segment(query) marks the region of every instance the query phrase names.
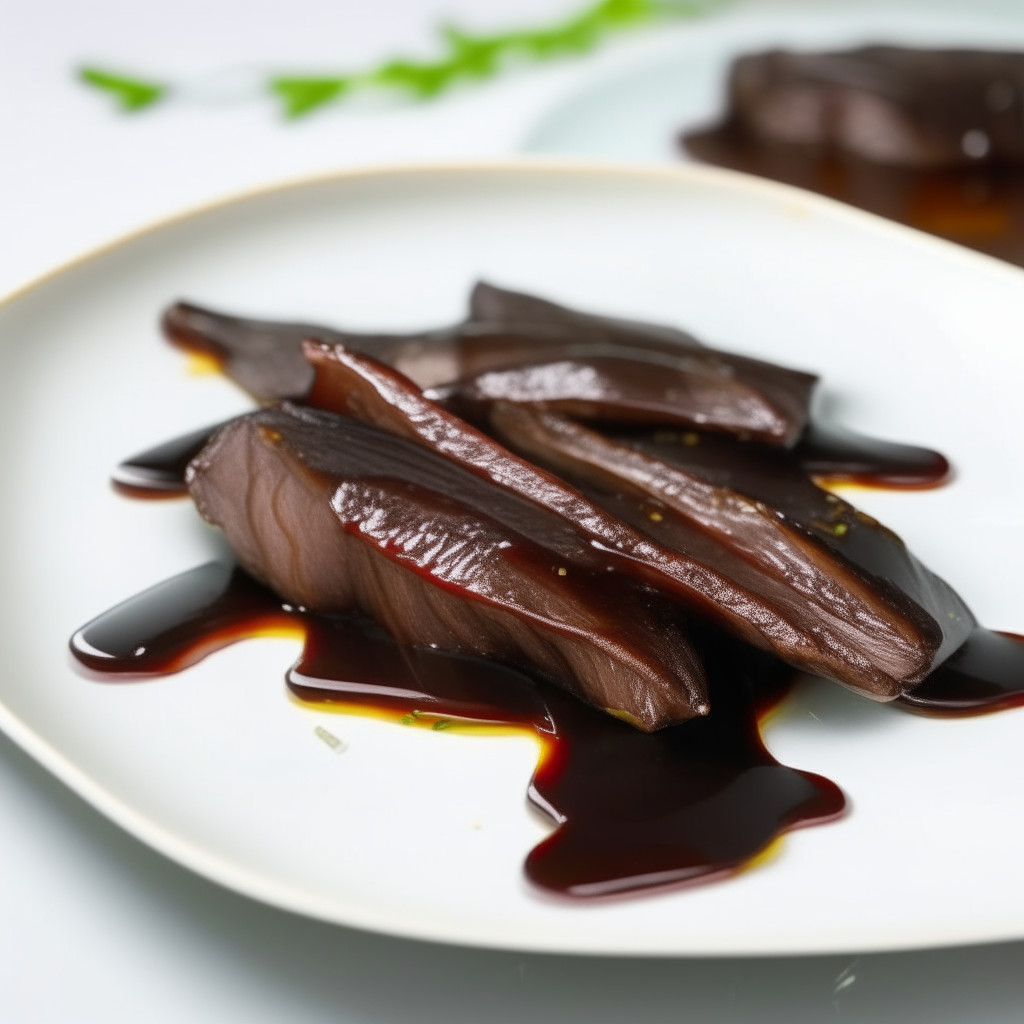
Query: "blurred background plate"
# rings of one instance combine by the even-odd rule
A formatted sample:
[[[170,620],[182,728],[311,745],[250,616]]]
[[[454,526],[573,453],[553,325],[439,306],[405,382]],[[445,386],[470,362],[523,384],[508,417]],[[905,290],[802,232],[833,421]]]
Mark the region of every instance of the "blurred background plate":
[[[879,3],[867,0],[857,3],[739,5],[706,22],[690,24],[673,37],[653,38],[644,54],[632,53],[545,114],[527,135],[522,147],[525,152],[582,156],[610,160],[673,162],[688,159],[677,144],[678,133],[716,121],[722,111],[725,76],[734,57],[775,47],[801,49],[843,49],[875,43],[921,47],[1024,49],[1024,12],[1015,0],[980,0],[976,3],[922,2]]]

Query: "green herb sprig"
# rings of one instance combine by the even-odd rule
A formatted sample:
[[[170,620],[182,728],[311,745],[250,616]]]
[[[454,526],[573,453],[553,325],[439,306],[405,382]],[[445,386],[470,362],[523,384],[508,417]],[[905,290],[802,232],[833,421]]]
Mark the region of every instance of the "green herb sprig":
[[[545,28],[476,35],[448,25],[441,29],[442,54],[435,60],[393,59],[370,71],[328,76],[272,75],[264,87],[280,102],[285,118],[299,119],[358,90],[383,90],[415,100],[431,100],[459,84],[490,79],[516,63],[536,63],[589,53],[611,34],[664,19],[698,16],[724,0],[600,0],[577,14]],[[134,78],[95,67],[80,68],[80,80],[111,95],[125,112],[141,111],[173,94],[171,86]]]
[[[108,71],[90,67],[84,67],[79,70],[79,77],[84,83],[111,94],[125,111],[137,111],[156,103],[168,93],[168,86],[132,78]]]

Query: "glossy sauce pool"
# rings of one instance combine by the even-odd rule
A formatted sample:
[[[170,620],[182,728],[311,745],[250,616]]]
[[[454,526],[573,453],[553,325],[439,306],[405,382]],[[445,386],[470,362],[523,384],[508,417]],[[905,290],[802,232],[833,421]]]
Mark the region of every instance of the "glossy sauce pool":
[[[818,154],[810,148],[763,140],[752,140],[729,128],[689,134],[679,138],[680,145],[696,159],[808,189],[1024,267],[1024,168],[1011,166],[984,166],[943,169],[918,169],[883,165],[846,154]]]
[[[890,489],[926,489],[942,485],[949,479],[951,470],[948,462],[941,454],[925,449],[882,441],[837,428],[811,424],[797,445],[787,454],[792,461],[824,486],[835,483],[852,483],[860,486]],[[114,489],[126,496],[147,499],[186,497],[188,493],[185,476],[187,466],[223,424],[217,424],[190,433],[129,457],[116,466],[110,478]],[[661,431],[677,435],[681,431]],[[699,436],[690,430],[689,436]]]
[[[843,813],[846,801],[837,786],[822,777],[785,767],[770,756],[761,740],[757,719],[786,694],[792,671],[772,658],[711,631],[698,638],[708,673],[714,710],[708,717],[647,735],[548,684],[502,664],[423,649],[402,648],[371,623],[353,616],[317,617],[286,605],[236,567],[215,561],[175,577],[112,609],[75,634],[70,647],[81,665],[111,681],[174,673],[227,644],[253,636],[290,633],[304,637],[303,654],[286,676],[289,689],[301,701],[351,712],[367,711],[392,717],[395,722],[441,732],[481,723],[530,730],[542,740],[543,752],[528,791],[530,803],[559,827],[527,857],[526,874],[540,888],[569,896],[594,897],[705,880],[735,872],[790,829],[831,820]]]
[[[501,728],[527,731],[541,739],[542,753],[527,792],[530,803],[557,828],[529,854],[525,867],[529,879],[542,890],[578,898],[604,897],[712,880],[740,871],[787,831],[836,819],[846,810],[845,796],[831,780],[779,764],[763,745],[758,722],[787,694],[795,673],[781,662],[707,626],[695,626],[693,639],[707,670],[712,713],[649,735],[512,666],[420,648],[402,648],[371,622],[356,615],[318,616],[287,604],[232,564],[213,561],[158,585],[93,620],[71,638],[72,653],[90,675],[110,681],[174,674],[228,644],[256,636],[289,635],[303,639],[302,657],[285,673],[289,691],[301,702],[339,711],[383,716],[401,725],[443,732]],[[976,714],[1024,704],[1024,643],[978,628],[963,647],[920,686],[896,701],[906,709],[937,716]],[[803,470],[815,477],[881,487],[931,487],[949,478],[949,464],[938,454],[812,426],[792,454]],[[135,498],[186,495],[185,467],[218,427],[194,432],[124,461],[113,474],[116,489]]]
[[[289,689],[300,701],[345,712],[383,715],[400,724],[442,732],[485,724],[529,730],[542,740],[543,752],[529,787],[529,801],[558,827],[530,853],[525,866],[529,879],[543,889],[574,897],[597,897],[709,880],[735,873],[788,830],[834,820],[846,809],[842,792],[828,779],[781,765],[765,750],[758,720],[787,694],[793,672],[777,660],[708,628],[695,638],[707,669],[713,710],[709,716],[648,735],[517,669],[481,659],[401,647],[371,623],[354,616],[314,616],[286,604],[233,565],[214,561],[164,582],[95,619],[72,637],[71,649],[83,667],[109,681],[173,674],[228,644],[251,637],[287,634],[303,638],[303,654],[285,675]],[[1024,703],[1024,644],[980,629],[967,645],[902,702],[913,709],[935,714],[970,714]]]

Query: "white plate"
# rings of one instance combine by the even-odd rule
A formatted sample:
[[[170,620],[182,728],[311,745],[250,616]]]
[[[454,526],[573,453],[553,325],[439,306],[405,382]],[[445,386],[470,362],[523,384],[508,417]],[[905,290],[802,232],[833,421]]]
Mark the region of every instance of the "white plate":
[[[739,55],[777,47],[804,49],[846,48],[873,43],[915,46],[937,46],[1024,49],[1024,12],[1018,0],[974,0],[969,5],[944,3],[939,0],[822,3],[818,1],[765,10],[743,4],[722,16],[687,24],[652,40],[640,50],[607,59],[609,65],[581,90],[553,108],[530,130],[522,148],[529,153],[585,156],[604,160],[687,161],[676,140],[680,131],[715,122],[722,113],[725,78],[732,60]]]
[[[243,893],[317,917],[412,936],[521,949],[644,954],[761,953],[883,949],[1024,937],[1023,711],[949,723],[918,719],[815,681],[802,688],[770,729],[770,746],[784,762],[834,778],[851,798],[852,813],[842,822],[793,834],[776,860],[721,884],[598,906],[578,906],[542,898],[523,882],[522,859],[546,831],[523,800],[537,748],[530,739],[458,736],[321,713],[290,703],[281,680],[297,645],[270,639],[239,644],[181,675],[143,684],[108,685],[85,680],[70,668],[65,645],[73,629],[128,595],[208,558],[218,542],[186,503],[137,503],[111,493],[106,472],[124,455],[247,406],[224,379],[187,376],[183,359],[160,340],[156,324],[161,307],[179,297],[259,315],[395,330],[441,324],[462,314],[469,284],[479,276],[587,308],[685,326],[709,342],[820,371],[826,411],[854,428],[943,449],[959,470],[953,486],[928,493],[862,492],[859,504],[901,532],[926,562],[956,585],[989,627],[1024,630],[1024,479],[1017,469],[1024,431],[1019,395],[1024,372],[1024,272],[811,196],[715,170],[650,171],[550,165],[409,170],[354,174],[240,199],[146,232],[46,279],[0,307],[3,403],[0,447],[7,485],[0,556],[5,587],[0,723],[17,741],[107,815],[167,855]],[[348,744],[338,755],[313,734],[320,724]]]

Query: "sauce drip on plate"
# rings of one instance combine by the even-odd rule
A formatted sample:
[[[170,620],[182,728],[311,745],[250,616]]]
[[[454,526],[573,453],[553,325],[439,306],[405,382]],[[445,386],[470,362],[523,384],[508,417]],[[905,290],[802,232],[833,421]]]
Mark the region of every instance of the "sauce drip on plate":
[[[708,672],[713,711],[707,717],[647,735],[548,684],[493,661],[399,646],[375,625],[357,616],[316,616],[290,606],[232,564],[212,562],[172,578],[115,607],[75,633],[70,649],[83,667],[111,681],[175,673],[232,642],[255,636],[290,635],[303,638],[303,653],[286,675],[288,688],[302,702],[335,710],[382,714],[404,724],[442,731],[495,724],[532,731],[543,742],[543,753],[528,790],[530,803],[559,826],[528,855],[526,875],[543,890],[576,897],[597,897],[709,880],[735,873],[786,831],[835,819],[846,809],[842,792],[826,778],[780,765],[763,747],[758,720],[787,694],[793,672],[775,659],[708,628],[696,638]],[[899,703],[908,709],[934,715],[970,715],[1024,704],[1024,642],[979,628],[951,659]]]
[[[845,798],[832,781],[780,765],[763,747],[757,719],[785,695],[793,672],[778,661],[709,629],[698,638],[711,684],[713,711],[708,717],[647,735],[550,685],[496,662],[398,646],[379,628],[357,616],[318,617],[288,606],[233,565],[213,562],[175,577],[110,610],[74,634],[70,648],[84,667],[111,680],[169,674],[189,666],[217,648],[247,637],[286,633],[304,637],[303,654],[287,674],[288,687],[299,700],[340,710],[385,713],[406,724],[444,731],[486,722],[534,731],[545,748],[528,790],[531,803],[559,826],[527,857],[526,874],[540,888],[568,896],[595,897],[706,880],[734,873],[788,830],[834,819],[844,812]]]
[[[129,497],[151,499],[185,497],[188,493],[185,481],[185,472],[189,463],[202,449],[222,424],[194,431],[132,456],[118,464],[111,475],[111,482],[115,490]]]
[[[883,441],[835,427],[811,424],[795,447],[789,451],[769,450],[774,458],[783,458],[802,469],[823,484],[846,483],[890,489],[924,489],[942,485],[950,475],[950,464],[941,454],[926,449]],[[185,435],[125,459],[112,472],[112,483],[116,490],[130,497],[145,498],[185,497],[189,494],[185,480],[185,468],[223,424],[218,424]]]
[[[1024,168],[1013,166],[937,168],[908,168],[874,163],[849,154],[817,153],[802,147],[740,137],[728,127],[705,133],[689,135],[680,141],[688,152],[701,161],[754,174],[813,191],[1019,265],[1024,265]]]

